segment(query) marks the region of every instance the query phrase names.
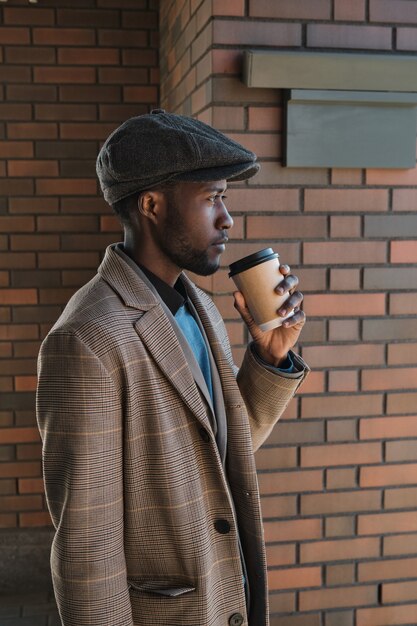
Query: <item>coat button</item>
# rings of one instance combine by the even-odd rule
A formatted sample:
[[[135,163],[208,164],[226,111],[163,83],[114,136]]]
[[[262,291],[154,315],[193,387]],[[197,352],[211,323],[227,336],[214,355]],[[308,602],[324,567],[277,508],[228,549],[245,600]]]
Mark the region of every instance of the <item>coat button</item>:
[[[243,624],[244,620],[243,616],[239,613],[236,613],[232,615],[229,620],[229,625],[232,626],[240,626]]]
[[[199,432],[201,437],[203,441],[207,443],[210,442],[210,436],[208,432],[204,428],[200,428]]]
[[[219,519],[214,522],[214,526],[217,532],[221,534],[226,534],[230,532],[230,528],[231,528],[230,524],[227,520],[223,519]]]

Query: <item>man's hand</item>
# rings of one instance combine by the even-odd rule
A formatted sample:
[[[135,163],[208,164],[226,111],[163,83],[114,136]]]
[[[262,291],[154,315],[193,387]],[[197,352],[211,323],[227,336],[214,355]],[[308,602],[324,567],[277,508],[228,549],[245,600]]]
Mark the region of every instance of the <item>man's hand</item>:
[[[277,312],[279,316],[284,317],[294,308],[294,314],[284,321],[282,325],[269,331],[263,332],[255,322],[246,304],[243,294],[237,290],[233,295],[235,300],[234,305],[248,328],[255,343],[256,350],[261,358],[275,367],[279,367],[285,360],[289,351],[296,343],[306,320],[305,314],[300,308],[303,298],[303,294],[297,290],[299,279],[290,273],[290,266],[281,264],[280,271],[284,278],[277,286],[276,290],[278,294],[282,295],[289,292],[289,297]]]

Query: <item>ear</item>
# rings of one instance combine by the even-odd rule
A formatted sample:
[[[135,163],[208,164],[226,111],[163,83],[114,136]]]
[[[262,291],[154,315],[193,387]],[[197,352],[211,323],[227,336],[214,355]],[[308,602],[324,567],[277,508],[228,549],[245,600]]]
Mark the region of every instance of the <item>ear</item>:
[[[154,223],[157,224],[165,210],[166,202],[163,192],[153,191],[147,191],[139,196],[138,203],[139,212],[145,217]]]

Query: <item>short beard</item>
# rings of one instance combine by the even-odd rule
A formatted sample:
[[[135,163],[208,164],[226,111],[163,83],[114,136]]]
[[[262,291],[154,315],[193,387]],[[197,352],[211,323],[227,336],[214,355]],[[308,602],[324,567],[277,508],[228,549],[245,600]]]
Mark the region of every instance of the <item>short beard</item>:
[[[175,200],[167,198],[167,215],[163,231],[160,236],[159,243],[161,249],[169,259],[181,269],[190,271],[198,275],[205,276],[211,275],[218,270],[220,263],[220,257],[215,261],[210,261],[207,255],[207,251],[200,251],[195,249],[187,234],[177,202]]]

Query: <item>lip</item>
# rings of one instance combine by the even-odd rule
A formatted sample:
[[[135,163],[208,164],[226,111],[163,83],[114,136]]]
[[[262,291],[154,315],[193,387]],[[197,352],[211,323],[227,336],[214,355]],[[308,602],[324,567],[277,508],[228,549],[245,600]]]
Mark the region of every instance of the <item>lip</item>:
[[[214,242],[210,245],[216,246],[220,246],[224,247],[227,242],[228,242],[228,238],[223,238]]]

